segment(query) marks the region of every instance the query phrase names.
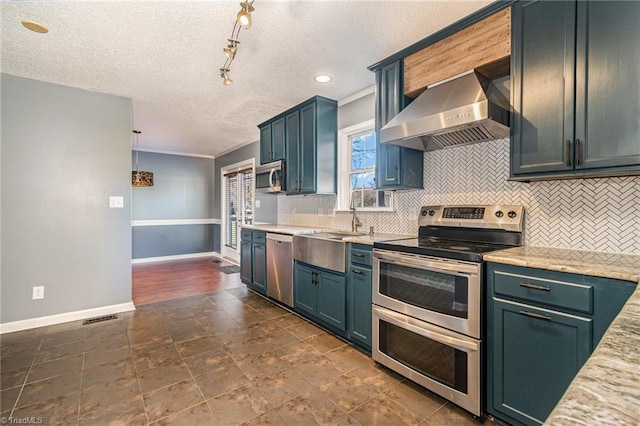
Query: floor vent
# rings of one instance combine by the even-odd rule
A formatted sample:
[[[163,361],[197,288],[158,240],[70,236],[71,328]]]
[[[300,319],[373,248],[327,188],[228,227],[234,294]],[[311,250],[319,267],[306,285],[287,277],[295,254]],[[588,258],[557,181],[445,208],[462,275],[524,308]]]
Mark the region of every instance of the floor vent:
[[[118,316],[114,314],[110,315],[109,315],[98,317],[87,319],[83,321],[83,325],[87,325],[99,322],[101,322],[116,319],[118,318]]]
[[[218,259],[215,259],[211,261],[214,263],[222,263],[222,261]]]

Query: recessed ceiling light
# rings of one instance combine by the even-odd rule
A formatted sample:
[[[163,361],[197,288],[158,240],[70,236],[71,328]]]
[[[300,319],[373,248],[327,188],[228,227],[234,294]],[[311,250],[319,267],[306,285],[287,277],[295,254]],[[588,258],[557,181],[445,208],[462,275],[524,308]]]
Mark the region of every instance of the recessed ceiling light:
[[[50,30],[44,25],[40,23],[30,20],[22,20],[22,22],[23,26],[32,31],[39,33],[46,33]]]
[[[327,83],[331,81],[332,79],[332,77],[328,75],[319,75],[315,77],[315,81],[319,83]]]

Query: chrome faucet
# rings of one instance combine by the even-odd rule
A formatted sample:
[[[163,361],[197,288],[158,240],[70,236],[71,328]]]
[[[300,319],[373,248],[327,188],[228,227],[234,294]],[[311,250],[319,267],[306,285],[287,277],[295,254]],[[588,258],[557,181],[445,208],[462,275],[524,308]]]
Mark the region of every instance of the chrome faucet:
[[[358,218],[356,214],[356,210],[355,205],[353,194],[352,193],[350,205],[350,209],[352,212],[351,231],[353,232],[357,232],[358,228],[358,227],[363,226],[361,222]]]

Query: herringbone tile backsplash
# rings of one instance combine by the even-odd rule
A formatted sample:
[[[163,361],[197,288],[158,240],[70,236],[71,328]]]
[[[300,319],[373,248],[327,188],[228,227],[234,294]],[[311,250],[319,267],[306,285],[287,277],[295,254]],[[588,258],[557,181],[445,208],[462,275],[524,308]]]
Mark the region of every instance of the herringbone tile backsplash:
[[[357,213],[366,230],[371,226],[380,233],[417,234],[417,215],[421,205],[456,204],[522,204],[525,208],[525,243],[531,245],[586,250],[640,254],[640,177],[630,177],[562,180],[525,183],[507,181],[509,174],[509,140],[505,139],[496,141],[425,153],[424,166],[425,189],[420,191],[400,191],[395,193],[395,212]],[[279,197],[278,202],[278,222],[286,224],[343,229],[350,229],[351,214],[347,212],[333,212],[336,196]]]

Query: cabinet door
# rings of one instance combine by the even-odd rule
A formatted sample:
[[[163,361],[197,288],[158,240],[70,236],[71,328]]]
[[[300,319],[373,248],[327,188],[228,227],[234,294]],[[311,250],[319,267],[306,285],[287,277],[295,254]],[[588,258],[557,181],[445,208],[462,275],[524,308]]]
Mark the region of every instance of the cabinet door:
[[[300,109],[300,173],[299,177],[300,183],[300,193],[315,193],[316,165],[316,104],[313,103]]]
[[[367,348],[371,349],[372,311],[372,278],[371,269],[351,266],[348,274],[349,300],[348,306],[349,316],[349,338],[358,342]]]
[[[640,1],[579,1],[577,8],[576,121],[576,143],[580,143],[575,167],[583,169],[640,165],[640,42]]]
[[[271,161],[271,156],[272,134],[272,128],[270,123],[260,127],[260,163],[263,164],[267,163]]]
[[[574,166],[573,156],[574,148],[574,91],[575,1],[557,2],[539,1],[518,1],[513,7],[512,91],[513,101],[513,116],[511,134],[512,175],[572,170]]]
[[[490,354],[489,376],[493,383],[492,408],[525,424],[538,424],[544,422],[592,351],[592,320],[533,307],[528,305],[493,299],[493,339],[491,343]]]
[[[377,86],[378,90],[377,94],[376,111],[376,137],[377,141],[376,152],[377,157],[376,178],[376,184],[379,189],[388,188],[393,188],[400,185],[400,164],[401,148],[397,146],[379,143],[379,129],[383,126],[402,110],[403,106],[402,63],[399,61],[384,67],[376,73]]]
[[[316,307],[317,295],[317,282],[318,273],[313,269],[295,262],[294,271],[294,303],[295,309],[315,316],[317,311]]]
[[[288,193],[295,193],[299,191],[300,159],[300,136],[299,113],[300,112],[296,111],[286,116],[285,135],[286,142],[285,143],[287,153],[285,166],[286,170],[286,189]]]
[[[241,241],[241,254],[240,277],[242,282],[246,284],[251,284],[252,280],[252,245],[251,241]]]
[[[254,288],[262,293],[266,294],[266,246],[263,244],[259,244],[253,243],[253,275],[252,284]]]
[[[320,319],[329,324],[342,331],[346,331],[346,278],[344,275],[334,274],[322,271],[319,276],[317,300],[317,314]]]
[[[283,117],[276,120],[272,123],[272,130],[271,153],[271,161],[281,160],[285,158],[285,118]]]

